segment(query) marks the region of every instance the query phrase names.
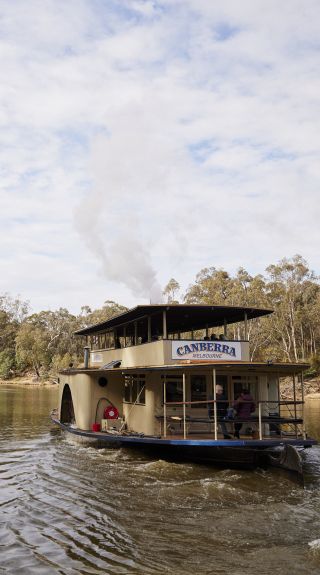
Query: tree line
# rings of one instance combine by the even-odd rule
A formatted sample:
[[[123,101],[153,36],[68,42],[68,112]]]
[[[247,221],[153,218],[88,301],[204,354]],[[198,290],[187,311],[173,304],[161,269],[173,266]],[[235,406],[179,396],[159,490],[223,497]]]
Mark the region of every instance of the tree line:
[[[252,361],[308,361],[311,365],[310,373],[318,373],[320,369],[320,288],[319,279],[309,268],[308,264],[302,256],[297,255],[290,259],[285,258],[278,262],[267,267],[264,274],[252,275],[242,267],[233,275],[225,270],[212,267],[202,269],[183,295],[178,282],[174,277],[169,281],[163,292],[164,301],[172,303],[249,306],[274,310],[273,314],[249,321],[249,335]],[[128,308],[108,299],[101,308],[94,310],[87,306],[83,306],[79,315],[72,315],[67,309],[61,308],[56,311],[43,311],[31,314],[27,303],[4,294],[0,298],[0,378],[5,379],[32,370],[37,377],[55,374],[60,369],[76,363],[82,358],[84,342],[81,337],[74,336],[74,332],[89,325],[104,321]],[[228,327],[230,339],[240,339],[244,337],[244,325],[235,324]]]

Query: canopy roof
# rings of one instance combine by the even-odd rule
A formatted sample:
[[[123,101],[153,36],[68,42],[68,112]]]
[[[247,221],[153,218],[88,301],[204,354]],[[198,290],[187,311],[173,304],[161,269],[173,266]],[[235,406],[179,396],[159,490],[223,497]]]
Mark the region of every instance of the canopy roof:
[[[189,331],[215,327],[238,322],[244,321],[245,317],[251,319],[270,314],[273,310],[248,307],[238,307],[203,305],[162,304],[160,305],[139,305],[106,321],[85,328],[74,332],[79,335],[88,335],[106,331],[116,328],[120,328],[131,323],[132,329],[136,321],[141,328],[146,321],[147,317],[151,317],[152,327],[152,333],[162,333],[163,325],[163,312],[166,312],[167,333],[187,332]]]
[[[225,361],[197,362],[173,364],[158,366],[139,366],[123,368],[121,366],[113,367],[75,368],[69,368],[61,371],[61,373],[71,374],[80,373],[92,373],[115,372],[124,374],[141,372],[141,373],[154,371],[166,373],[175,372],[193,371],[201,369],[203,371],[215,369],[219,372],[246,373],[249,371],[259,373],[274,373],[284,377],[285,376],[297,374],[307,370],[311,365],[304,363],[273,363],[272,361],[262,362],[229,362]]]

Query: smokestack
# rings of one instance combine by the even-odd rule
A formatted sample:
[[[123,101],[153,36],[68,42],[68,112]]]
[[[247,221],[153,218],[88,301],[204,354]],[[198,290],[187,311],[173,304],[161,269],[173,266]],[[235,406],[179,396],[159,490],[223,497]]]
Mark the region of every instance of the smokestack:
[[[84,346],[84,368],[87,369],[89,368],[90,349],[90,347],[86,346],[85,348]]]

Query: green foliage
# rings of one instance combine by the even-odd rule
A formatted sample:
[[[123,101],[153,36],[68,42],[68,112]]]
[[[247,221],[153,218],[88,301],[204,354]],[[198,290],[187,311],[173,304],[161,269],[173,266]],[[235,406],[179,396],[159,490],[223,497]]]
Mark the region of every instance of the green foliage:
[[[310,376],[312,377],[316,376],[320,374],[320,355],[312,355],[310,359],[310,367],[308,371],[305,373],[306,377]]]
[[[81,309],[81,313],[78,319],[79,323],[79,329],[105,321],[115,316],[125,312],[128,308],[117,303],[111,300],[107,300],[104,304],[102,308],[92,311],[89,306],[83,306]]]
[[[56,311],[42,311],[24,318],[16,330],[15,337],[16,366],[19,371],[32,369],[37,377],[45,376],[56,372],[62,368],[67,368],[71,364],[76,365],[82,360],[83,348],[83,338],[74,335],[75,331],[84,327],[107,320],[115,315],[125,312],[127,308],[116,303],[108,300],[102,308],[93,311],[87,306],[83,307],[79,316],[72,315],[64,307]]]
[[[69,367],[77,365],[79,362],[79,357],[76,356],[71,354],[72,353],[67,352],[62,355],[58,354],[53,356],[51,362],[51,367],[50,371],[54,373],[56,373],[61,369],[65,369]]]
[[[268,267],[266,278],[261,275],[251,276],[244,268],[240,268],[234,278],[224,270],[218,270],[214,267],[202,269],[197,276],[194,284],[189,287],[185,296],[185,303],[200,303],[216,305],[231,305],[259,307],[274,310],[275,314],[249,322],[249,334],[252,354],[251,359],[256,360],[271,359],[285,361],[306,361],[317,352],[320,344],[320,289],[318,278],[309,269],[306,261],[299,255],[295,255],[291,260],[286,258]],[[236,325],[228,327],[230,334],[235,338],[243,337],[243,327]]]
[[[217,270],[213,267],[209,268],[204,268],[197,274],[195,284],[188,287],[188,289],[184,299],[185,303],[190,304],[201,304],[224,305],[229,299],[233,283],[227,271],[221,270]]]
[[[0,352],[0,378],[4,379],[8,379],[14,374],[15,366],[15,355],[13,351],[9,349]]]

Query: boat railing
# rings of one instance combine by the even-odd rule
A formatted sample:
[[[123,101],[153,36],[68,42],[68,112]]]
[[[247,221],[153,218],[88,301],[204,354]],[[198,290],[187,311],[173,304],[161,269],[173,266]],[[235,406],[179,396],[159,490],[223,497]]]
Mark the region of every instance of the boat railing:
[[[206,427],[206,432],[213,436],[216,441],[222,424],[233,427],[234,423],[240,423],[247,426],[244,430],[244,435],[249,435],[249,438],[262,440],[266,437],[290,437],[297,438],[302,436],[306,437],[303,418],[303,401],[281,401],[260,400],[255,402],[257,408],[249,417],[239,417],[235,412],[233,416],[227,408],[232,408],[232,401],[211,399],[199,401],[165,401],[163,405],[163,416],[157,416],[161,424],[163,421],[163,436],[167,437],[167,433],[182,433],[185,440],[189,434],[197,433],[196,427],[199,423]],[[187,408],[206,408],[207,415],[192,415]],[[222,402],[226,404],[226,415],[220,416]]]

